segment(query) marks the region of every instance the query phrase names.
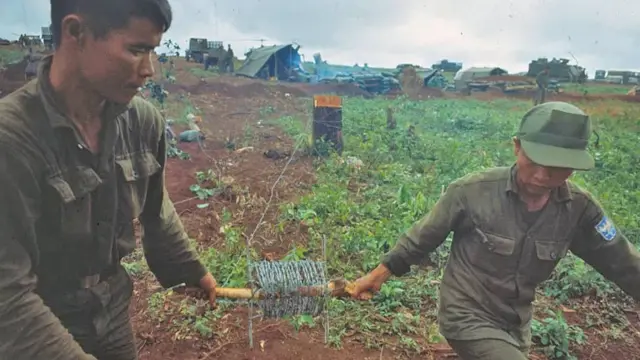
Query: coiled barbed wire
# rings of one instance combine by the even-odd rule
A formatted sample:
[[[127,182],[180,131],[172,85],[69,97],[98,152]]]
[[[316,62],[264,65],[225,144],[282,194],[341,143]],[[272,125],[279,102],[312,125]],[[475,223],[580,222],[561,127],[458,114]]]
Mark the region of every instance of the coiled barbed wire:
[[[285,316],[305,314],[316,316],[323,312],[326,296],[306,296],[299,293],[300,287],[326,286],[327,282],[325,275],[325,264],[321,262],[303,260],[301,261],[281,261],[277,262],[265,261],[258,262],[253,264],[254,275],[265,298],[258,302],[264,316],[270,318],[280,318]]]

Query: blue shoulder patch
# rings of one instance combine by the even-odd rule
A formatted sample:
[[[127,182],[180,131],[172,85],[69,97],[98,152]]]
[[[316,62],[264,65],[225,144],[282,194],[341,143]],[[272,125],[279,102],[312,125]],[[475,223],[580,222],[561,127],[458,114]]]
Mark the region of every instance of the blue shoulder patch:
[[[607,241],[610,241],[614,239],[617,233],[617,231],[613,223],[607,216],[603,216],[601,220],[595,227],[596,231]]]

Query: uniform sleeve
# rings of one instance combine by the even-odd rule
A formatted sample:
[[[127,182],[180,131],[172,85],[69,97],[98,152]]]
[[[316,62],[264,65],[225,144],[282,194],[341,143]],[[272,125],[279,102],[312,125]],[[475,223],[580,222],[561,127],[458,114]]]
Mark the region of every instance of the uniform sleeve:
[[[0,146],[0,307],[0,354],[2,359],[25,360],[95,360],[95,358],[85,353],[57,318],[34,291],[38,282],[33,270],[33,262],[37,255],[36,234],[34,224],[37,210],[36,205],[39,191],[38,182],[32,172],[28,170],[24,160],[16,159],[15,151],[7,151],[7,148]]]
[[[463,207],[461,194],[462,190],[459,186],[452,184],[426,216],[414,225],[405,233],[400,237],[395,246],[390,252],[386,254],[382,262],[394,275],[399,276],[408,272],[411,265],[417,264],[426,256],[443,243],[451,231],[453,231],[463,211]]]
[[[636,300],[640,300],[640,286],[637,285],[640,278],[640,253],[615,226],[611,220],[596,201],[590,201],[579,223],[579,228],[571,244],[571,251],[593,267],[606,278],[615,283],[625,292]]]
[[[148,265],[163,287],[171,287],[183,283],[196,286],[207,271],[198,258],[197,254],[190,246],[187,234],[171,200],[168,195],[165,185],[165,174],[167,141],[164,126],[164,121],[159,113],[155,110],[157,129],[161,132],[156,157],[162,169],[152,176],[149,181],[148,191],[144,208],[139,219],[143,230],[142,243]]]

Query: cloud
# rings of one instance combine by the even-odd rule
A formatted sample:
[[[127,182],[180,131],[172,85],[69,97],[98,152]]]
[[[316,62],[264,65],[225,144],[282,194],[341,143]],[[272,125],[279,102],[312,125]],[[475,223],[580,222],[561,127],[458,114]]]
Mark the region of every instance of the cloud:
[[[41,26],[46,26],[50,23],[49,2],[45,0],[19,0],[14,2],[10,0],[0,0],[0,8],[2,11],[0,14],[0,37],[10,39],[18,38],[19,34],[27,32],[35,34],[40,34]],[[47,6],[41,6],[43,2]]]
[[[326,0],[322,1],[246,0],[235,2],[223,0],[172,0],[176,21],[166,36],[185,46],[189,37],[205,37],[230,43],[240,53],[260,44],[259,39],[265,39],[267,43],[296,42],[302,45],[302,50],[308,59],[315,52],[321,52],[328,62],[350,64],[357,63],[392,67],[401,63],[416,63],[427,66],[442,59],[461,61],[466,65],[497,65],[514,72],[525,70],[529,61],[541,57],[561,57],[576,60],[592,74],[596,68],[613,69],[638,69],[636,52],[640,43],[640,28],[636,24],[640,9],[640,3],[624,0],[610,0],[605,3],[574,0],[521,0],[517,1],[487,0],[474,2],[466,0],[435,1],[417,0]],[[23,0],[3,6],[3,20],[0,24],[0,38],[23,32],[39,33],[39,26],[48,24],[48,6],[35,6],[43,0]]]

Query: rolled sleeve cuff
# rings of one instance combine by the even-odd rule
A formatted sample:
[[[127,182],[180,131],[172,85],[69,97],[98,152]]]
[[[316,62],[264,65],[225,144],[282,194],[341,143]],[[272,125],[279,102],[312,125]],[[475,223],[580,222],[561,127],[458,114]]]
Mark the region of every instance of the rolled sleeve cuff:
[[[155,276],[163,287],[166,288],[172,287],[183,283],[189,286],[199,286],[200,281],[208,271],[200,261],[194,260],[182,264],[176,268],[159,271],[155,271]]]
[[[383,259],[382,264],[388,268],[391,273],[395,276],[402,276],[410,271],[410,265],[397,251],[393,250],[386,254]]]

